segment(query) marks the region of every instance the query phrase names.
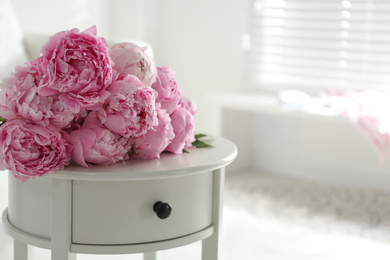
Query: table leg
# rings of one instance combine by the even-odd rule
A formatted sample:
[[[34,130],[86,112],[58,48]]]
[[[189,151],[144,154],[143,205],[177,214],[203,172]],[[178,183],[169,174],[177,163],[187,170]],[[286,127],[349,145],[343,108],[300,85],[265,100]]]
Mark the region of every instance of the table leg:
[[[143,260],[156,260],[156,252],[146,252],[148,253],[144,253],[144,255]]]
[[[28,245],[19,241],[18,241],[14,239],[14,260],[27,260],[28,258]]]
[[[220,236],[222,220],[223,198],[223,191],[225,176],[224,168],[213,170],[213,202],[212,221],[214,228],[214,234],[207,238],[202,241],[202,260],[219,260],[220,242]]]
[[[76,254],[70,253],[71,235],[71,223],[72,211],[71,207],[72,197],[72,180],[68,180],[58,179],[52,178],[52,221],[51,254],[51,260],[76,260]]]
[[[202,260],[218,260],[219,258],[219,253],[220,241],[219,234],[213,234],[213,235],[207,238],[202,241]]]

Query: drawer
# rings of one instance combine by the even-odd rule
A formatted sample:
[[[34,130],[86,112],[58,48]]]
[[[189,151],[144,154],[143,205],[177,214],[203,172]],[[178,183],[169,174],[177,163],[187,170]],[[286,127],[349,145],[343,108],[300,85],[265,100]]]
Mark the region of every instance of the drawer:
[[[74,180],[72,187],[72,243],[85,244],[103,245],[144,243],[165,240],[184,236],[202,230],[212,224],[212,210],[213,176],[212,171],[204,173],[181,177],[135,181],[88,181]],[[168,202],[172,208],[171,215],[165,219],[159,219],[153,209],[154,204],[158,201]]]

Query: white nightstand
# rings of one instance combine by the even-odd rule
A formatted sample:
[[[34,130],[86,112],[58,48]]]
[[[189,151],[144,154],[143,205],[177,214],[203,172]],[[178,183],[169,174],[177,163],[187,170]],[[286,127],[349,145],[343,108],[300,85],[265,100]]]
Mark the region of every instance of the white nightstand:
[[[202,260],[218,260],[218,254],[222,207],[221,196],[224,180],[224,167],[235,159],[237,150],[234,144],[224,138],[218,138],[213,142],[214,148],[191,149],[189,153],[178,155],[163,153],[160,159],[148,160],[129,160],[108,166],[95,166],[88,168],[72,165],[49,176],[37,178],[22,184],[13,177],[9,175],[9,204],[2,217],[7,231],[14,239],[14,260],[28,260],[27,245],[51,249],[52,260],[75,260],[77,253],[96,254],[121,254],[144,253],[144,260],[156,260],[156,251],[173,248],[202,240]]]

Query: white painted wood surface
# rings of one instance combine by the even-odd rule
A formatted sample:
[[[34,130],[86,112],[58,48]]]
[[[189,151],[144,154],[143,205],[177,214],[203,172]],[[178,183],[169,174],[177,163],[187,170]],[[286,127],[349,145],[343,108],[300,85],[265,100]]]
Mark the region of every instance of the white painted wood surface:
[[[27,260],[28,258],[28,245],[19,241],[15,239],[14,240],[14,260]]]
[[[165,240],[183,236],[202,230],[212,224],[212,208],[213,174],[209,172],[181,177],[154,180],[110,182],[106,181],[73,181],[73,242],[79,244],[101,244],[105,245],[118,244],[134,244]],[[153,205],[158,201],[168,202],[172,208],[172,214],[166,219],[159,219],[153,209]]]
[[[219,259],[220,252],[221,236],[222,213],[223,207],[223,202],[222,204],[223,199],[222,194],[223,196],[224,179],[225,177],[224,168],[219,168],[221,169],[214,170],[213,179],[214,177],[213,186],[213,203],[212,222],[214,227],[214,231],[212,235],[202,241],[202,260],[214,260]]]
[[[72,235],[71,231],[72,223],[72,180],[54,179],[52,182],[52,223],[51,246],[51,260],[76,260],[76,255],[70,252],[70,246],[72,242]]]
[[[56,172],[47,177],[54,178],[79,180],[98,181],[104,181],[143,180],[169,178],[195,174],[216,169],[226,166],[234,160],[237,154],[236,146],[231,142],[223,138],[215,138],[210,141],[214,148],[189,149],[189,153],[185,153],[178,155],[167,153],[162,153],[160,159],[144,160],[128,160],[116,163],[117,164],[106,166],[93,166],[86,168],[73,164],[60,171]]]

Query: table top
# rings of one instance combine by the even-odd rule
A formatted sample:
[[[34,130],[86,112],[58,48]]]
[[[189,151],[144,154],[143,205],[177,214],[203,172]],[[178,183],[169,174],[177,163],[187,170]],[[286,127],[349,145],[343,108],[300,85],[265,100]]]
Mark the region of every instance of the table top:
[[[112,181],[135,180],[144,180],[164,178],[171,178],[185,175],[189,175],[216,169],[226,166],[234,160],[237,155],[237,148],[232,142],[224,138],[219,137],[210,139],[213,147],[207,148],[200,148],[188,149],[189,153],[178,154],[166,153],[161,153],[161,158],[148,160],[132,159],[122,161],[112,165],[104,166],[93,165],[88,168],[82,167],[76,164],[72,164],[48,176],[52,178],[97,181]]]

